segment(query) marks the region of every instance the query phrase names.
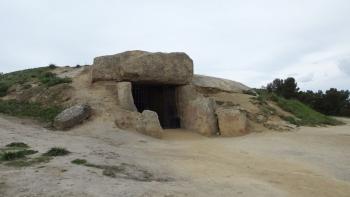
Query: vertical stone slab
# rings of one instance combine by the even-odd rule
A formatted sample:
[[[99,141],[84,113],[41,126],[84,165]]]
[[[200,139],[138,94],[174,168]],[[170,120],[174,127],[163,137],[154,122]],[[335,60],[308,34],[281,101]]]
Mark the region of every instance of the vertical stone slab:
[[[221,136],[229,137],[234,136],[239,136],[244,135],[248,133],[247,124],[247,118],[246,113],[237,109],[231,108],[217,108],[216,112],[218,119],[218,123]]]
[[[177,88],[178,106],[179,114],[181,122],[181,127],[198,132],[199,133],[208,136],[215,135],[218,131],[217,119],[215,113],[215,103],[212,99],[203,97],[202,95],[196,92],[195,88],[191,85],[182,86]]]
[[[118,102],[122,109],[133,111],[137,111],[137,109],[134,103],[134,100],[132,94],[132,86],[131,82],[118,82],[117,85],[117,96]]]

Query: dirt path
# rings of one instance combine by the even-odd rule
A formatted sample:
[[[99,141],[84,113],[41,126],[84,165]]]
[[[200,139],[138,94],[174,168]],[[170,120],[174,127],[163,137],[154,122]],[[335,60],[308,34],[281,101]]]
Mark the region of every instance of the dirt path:
[[[268,132],[251,134],[243,137],[233,138],[208,138],[184,131],[168,131],[164,140],[153,139],[136,133],[118,130],[109,123],[94,121],[88,122],[84,125],[69,132],[58,132],[46,130],[27,121],[4,117],[0,117],[0,145],[4,146],[10,142],[21,141],[42,153],[54,146],[60,146],[72,151],[71,155],[56,158],[47,163],[20,169],[0,165],[0,196],[133,196],[306,196],[350,196],[350,125],[324,128],[302,128],[294,132]],[[94,164],[105,165],[125,165],[128,171],[115,178],[104,176],[101,169],[76,165],[69,162],[77,158],[83,158]],[[140,180],[136,176],[144,176],[146,172],[146,179]]]

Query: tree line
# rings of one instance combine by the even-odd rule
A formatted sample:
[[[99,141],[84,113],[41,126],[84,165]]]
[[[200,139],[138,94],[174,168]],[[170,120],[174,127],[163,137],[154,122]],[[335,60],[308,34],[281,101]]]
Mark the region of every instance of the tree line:
[[[265,89],[270,93],[274,93],[287,99],[295,99],[301,101],[315,110],[319,112],[327,115],[340,116],[346,116],[350,117],[350,94],[349,90],[338,90],[335,88],[331,88],[324,92],[320,90],[316,92],[310,90],[304,91],[300,91],[300,90],[295,79],[290,77],[286,79],[276,79],[269,83],[267,85]]]

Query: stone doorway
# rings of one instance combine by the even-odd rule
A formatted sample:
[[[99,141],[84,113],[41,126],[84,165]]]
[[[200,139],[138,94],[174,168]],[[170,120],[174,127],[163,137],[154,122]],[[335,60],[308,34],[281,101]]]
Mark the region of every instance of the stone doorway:
[[[176,86],[172,85],[145,84],[136,83],[132,83],[132,93],[135,105],[138,111],[141,112],[144,110],[150,110],[155,111],[158,115],[161,126],[165,129],[169,129],[180,128],[180,119],[178,115],[176,103]]]

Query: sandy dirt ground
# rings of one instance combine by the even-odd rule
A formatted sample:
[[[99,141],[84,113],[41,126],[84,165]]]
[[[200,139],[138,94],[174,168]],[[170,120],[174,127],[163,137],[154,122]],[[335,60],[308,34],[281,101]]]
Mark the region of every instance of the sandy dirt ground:
[[[347,125],[332,127],[312,128],[304,127],[292,132],[271,132],[253,133],[246,136],[233,138],[223,138],[219,137],[207,138],[187,131],[175,130],[168,130],[163,140],[154,139],[134,132],[118,130],[110,123],[99,120],[92,120],[79,127],[67,132],[53,131],[45,129],[30,121],[0,116],[0,146],[2,147],[11,142],[25,142],[34,149],[42,153],[55,146],[64,147],[73,153],[69,155],[55,158],[48,163],[40,164],[23,168],[17,168],[0,165],[0,196],[13,197],[19,196],[24,197],[38,196],[42,197],[75,196],[79,197],[106,196],[250,196],[291,196],[306,197],[315,196],[319,197],[326,196],[335,197],[350,196],[350,121],[346,119]],[[122,165],[126,167],[128,172],[114,177],[104,176],[101,169],[72,164],[71,161],[78,158],[85,159],[92,163],[102,165]],[[140,180],[138,176],[148,177]]]

